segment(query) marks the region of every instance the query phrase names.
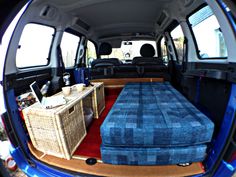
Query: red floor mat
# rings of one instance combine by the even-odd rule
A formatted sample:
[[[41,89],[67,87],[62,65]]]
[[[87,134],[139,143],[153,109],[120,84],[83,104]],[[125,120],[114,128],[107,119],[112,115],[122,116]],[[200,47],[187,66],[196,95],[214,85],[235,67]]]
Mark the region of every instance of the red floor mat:
[[[87,131],[87,134],[85,138],[75,152],[74,155],[85,156],[90,157],[101,158],[100,147],[101,143],[100,130],[101,123],[102,124],[113,105],[118,95],[109,95],[111,96],[106,96],[105,100],[106,104],[105,108],[101,115],[100,115],[99,119],[94,119],[89,128]]]

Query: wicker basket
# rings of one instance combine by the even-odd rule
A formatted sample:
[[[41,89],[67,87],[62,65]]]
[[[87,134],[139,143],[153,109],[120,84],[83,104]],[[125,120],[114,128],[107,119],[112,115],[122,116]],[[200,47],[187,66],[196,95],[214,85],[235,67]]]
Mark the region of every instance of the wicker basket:
[[[101,82],[97,82],[99,83],[91,83],[95,86],[93,98],[93,102],[94,116],[95,118],[99,118],[100,113],[101,114],[105,107],[104,89],[104,84]]]
[[[25,122],[33,145],[37,149],[47,154],[53,155],[58,157],[65,158],[69,160],[76,149],[86,135],[86,131],[83,114],[83,110],[82,101],[78,100],[77,102],[72,102],[63,106],[53,109],[43,109],[39,103],[37,103],[24,110]]]

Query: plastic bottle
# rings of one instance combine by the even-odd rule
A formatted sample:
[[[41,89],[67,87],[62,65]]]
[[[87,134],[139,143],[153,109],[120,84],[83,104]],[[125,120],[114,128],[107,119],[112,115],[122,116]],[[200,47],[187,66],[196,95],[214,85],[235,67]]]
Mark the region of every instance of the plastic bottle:
[[[41,92],[44,97],[47,93],[49,88],[50,82],[51,81],[47,81],[47,83],[42,86],[41,91]]]

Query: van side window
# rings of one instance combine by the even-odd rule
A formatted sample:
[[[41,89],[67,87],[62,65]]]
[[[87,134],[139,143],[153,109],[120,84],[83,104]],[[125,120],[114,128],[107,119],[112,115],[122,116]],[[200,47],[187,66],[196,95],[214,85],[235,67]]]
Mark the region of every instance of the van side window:
[[[91,62],[95,59],[97,59],[96,48],[93,42],[92,42],[88,40],[87,44],[86,55],[86,64],[87,66],[91,66]]]
[[[19,42],[18,49],[16,55],[16,66],[19,68],[31,67],[38,66],[43,66],[48,64],[49,62],[49,55],[52,42],[54,33],[55,33],[55,29],[51,27],[46,26],[37,24],[27,24],[24,28]]]
[[[164,63],[168,63],[168,58],[167,47],[165,43],[165,39],[166,38],[162,37],[161,42],[161,50],[162,58],[164,62]]]
[[[228,56],[225,42],[224,37],[221,31],[220,26],[215,16],[209,6],[207,6],[192,14],[188,19],[188,20],[191,26],[196,42],[198,50],[198,57],[202,59],[217,58],[225,58]]]
[[[64,64],[65,64],[65,68],[74,67],[75,63],[76,56],[78,45],[79,45],[80,37],[67,32],[64,32],[62,37],[61,44],[62,55]]]
[[[183,59],[183,55],[184,39],[184,35],[182,29],[180,25],[179,25],[174,29],[172,30],[170,34],[174,43],[174,44],[177,54],[179,64],[181,64]]]

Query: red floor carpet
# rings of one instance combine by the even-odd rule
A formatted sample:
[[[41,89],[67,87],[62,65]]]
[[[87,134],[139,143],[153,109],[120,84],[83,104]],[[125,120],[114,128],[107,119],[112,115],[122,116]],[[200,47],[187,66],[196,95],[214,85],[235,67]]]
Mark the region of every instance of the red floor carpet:
[[[87,135],[78,148],[75,152],[74,155],[77,156],[75,155],[90,157],[101,158],[100,147],[101,143],[100,130],[101,123],[102,124],[113,105],[119,93],[119,91],[117,92],[110,91],[106,91],[106,95],[105,101],[106,105],[104,110],[100,116],[99,119],[94,119],[87,131]]]

